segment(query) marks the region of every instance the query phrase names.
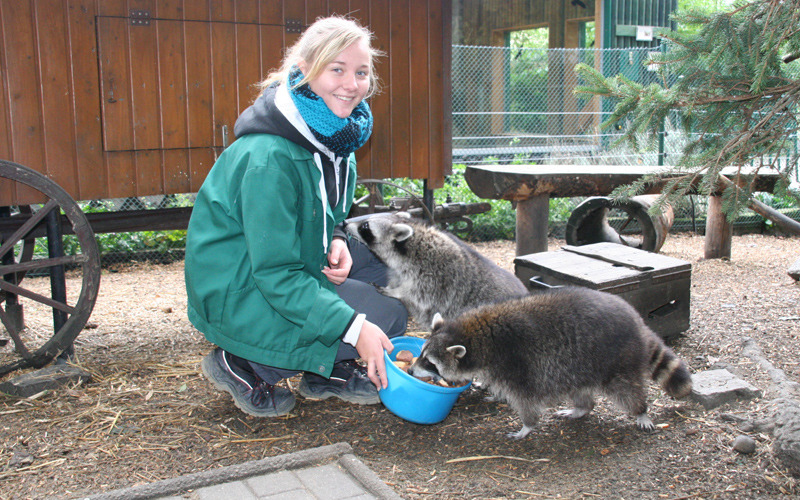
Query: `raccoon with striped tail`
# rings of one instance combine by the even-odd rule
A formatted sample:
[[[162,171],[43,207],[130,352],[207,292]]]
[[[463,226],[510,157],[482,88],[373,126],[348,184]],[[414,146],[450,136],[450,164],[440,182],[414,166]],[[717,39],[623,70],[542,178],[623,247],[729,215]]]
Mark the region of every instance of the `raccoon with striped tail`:
[[[682,399],[692,390],[691,375],[686,366],[644,322],[638,312],[622,298],[608,293],[580,287],[567,287],[477,308],[446,322],[435,315],[432,333],[415,363],[407,371],[415,377],[429,376],[456,383],[477,379],[496,398],[506,401],[522,420],[522,430],[507,435],[519,440],[532,431],[546,407],[569,397],[575,407],[557,412],[560,417],[581,418],[593,410],[595,393],[602,393],[636,418],[637,425],[645,431],[655,428],[647,413],[647,379],[652,378],[671,396]]]

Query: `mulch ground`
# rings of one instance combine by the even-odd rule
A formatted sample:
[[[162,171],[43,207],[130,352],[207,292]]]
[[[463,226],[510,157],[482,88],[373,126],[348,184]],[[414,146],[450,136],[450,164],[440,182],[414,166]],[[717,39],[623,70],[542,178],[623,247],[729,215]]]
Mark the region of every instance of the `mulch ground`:
[[[694,372],[722,366],[765,391],[760,399],[729,404],[707,411],[692,401],[674,401],[653,387],[651,416],[658,429],[650,434],[637,430],[632,419],[601,399],[594,413],[576,422],[546,416],[536,433],[521,441],[507,440],[505,433],[519,428],[519,421],[506,405],[486,401],[482,392],[471,389],[462,395],[451,414],[439,425],[423,426],[402,421],[381,406],[355,406],[333,401],[299,401],[291,416],[262,420],[241,414],[226,394],[217,392],[203,379],[198,363],[212,347],[187,321],[182,264],[126,266],[104,271],[96,308],[76,347],[80,365],[93,375],[88,383],[23,399],[0,395],[0,498],[78,497],[342,441],[350,443],[358,457],[405,499],[499,498],[758,498],[797,495],[798,485],[772,453],[772,435],[743,424],[770,417],[775,390],[770,375],[742,353],[744,339],[752,339],[770,362],[795,381],[800,380],[800,287],[785,272],[798,257],[798,239],[759,235],[734,237],[732,260],[703,260],[703,237],[671,234],[661,253],[692,262],[691,328],[672,345]],[[511,269],[513,242],[475,245],[482,252]],[[756,440],[756,452],[747,456],[732,450],[732,441],[742,433]],[[551,241],[552,250],[564,241]]]

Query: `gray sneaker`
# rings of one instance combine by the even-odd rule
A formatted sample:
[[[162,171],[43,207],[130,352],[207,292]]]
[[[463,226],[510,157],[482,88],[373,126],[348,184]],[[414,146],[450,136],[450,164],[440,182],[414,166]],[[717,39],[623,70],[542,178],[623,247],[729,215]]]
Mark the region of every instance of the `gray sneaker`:
[[[213,384],[217,389],[225,391],[231,394],[235,405],[245,413],[259,417],[274,417],[288,414],[293,408],[295,404],[295,396],[290,390],[268,384],[254,374],[240,368],[233,363],[230,354],[220,348],[216,348],[202,360],[201,367],[204,374]]]
[[[305,398],[320,400],[335,397],[351,403],[366,405],[376,404],[380,402],[377,389],[367,376],[366,369],[353,360],[345,360],[335,364],[330,379],[308,372],[304,373],[297,391]]]

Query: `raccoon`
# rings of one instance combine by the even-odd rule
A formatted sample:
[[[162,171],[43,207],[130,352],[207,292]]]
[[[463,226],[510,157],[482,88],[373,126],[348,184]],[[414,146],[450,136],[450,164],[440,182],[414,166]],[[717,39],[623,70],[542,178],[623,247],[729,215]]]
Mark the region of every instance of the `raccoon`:
[[[655,427],[647,414],[646,388],[648,376],[660,384],[667,393],[676,398],[686,397],[692,390],[691,376],[686,366],[644,322],[636,310],[623,299],[608,293],[580,287],[567,287],[483,307],[467,312],[450,322],[435,316],[430,337],[420,355],[408,372],[417,377],[427,376],[440,377],[449,382],[461,382],[477,379],[497,399],[505,400],[521,419],[523,428],[507,436],[520,440],[530,433],[546,406],[566,397],[571,398],[574,408],[557,412],[560,417],[581,418],[593,409],[595,392],[601,392],[635,417],[638,427],[650,431]]]
[[[503,269],[451,234],[412,218],[406,213],[401,212],[396,214],[381,214],[353,219],[346,224],[347,232],[364,243],[389,269],[388,285],[380,291],[384,294],[399,299],[420,325],[430,325],[434,314],[438,312],[448,320],[467,310],[481,305],[526,295],[527,290],[523,283],[512,273]]]

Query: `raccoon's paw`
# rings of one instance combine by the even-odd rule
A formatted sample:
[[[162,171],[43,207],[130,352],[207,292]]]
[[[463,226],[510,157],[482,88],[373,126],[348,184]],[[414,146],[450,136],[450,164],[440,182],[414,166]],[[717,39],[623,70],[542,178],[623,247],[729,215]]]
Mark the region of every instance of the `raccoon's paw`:
[[[486,384],[482,381],[480,379],[474,378],[473,377],[472,383],[472,387],[476,389],[487,390],[488,388]]]
[[[655,426],[649,417],[645,414],[641,414],[636,417],[636,423],[637,427],[643,431],[648,432],[652,432],[655,430]]]
[[[375,288],[379,293],[385,296],[399,299],[403,296],[399,294],[398,294],[396,288],[382,287],[379,286]]]
[[[581,408],[572,408],[570,409],[555,411],[555,415],[560,418],[578,419],[583,417],[590,413],[591,409]]]
[[[506,434],[507,437],[511,439],[518,440],[525,438],[528,434],[532,432],[533,429],[527,426],[523,426],[521,430],[517,432],[511,432]]]

